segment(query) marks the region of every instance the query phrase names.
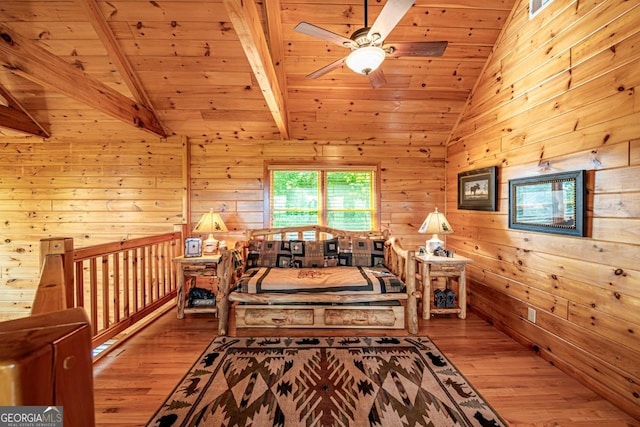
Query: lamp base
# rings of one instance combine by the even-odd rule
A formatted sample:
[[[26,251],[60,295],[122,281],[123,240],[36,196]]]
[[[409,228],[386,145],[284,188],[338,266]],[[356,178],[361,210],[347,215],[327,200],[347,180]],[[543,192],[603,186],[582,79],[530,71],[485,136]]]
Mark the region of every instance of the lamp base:
[[[440,247],[444,248],[444,242],[438,238],[437,234],[433,234],[432,238],[431,239],[426,241],[426,244],[425,248],[428,254],[430,255],[434,255],[435,250]]]
[[[217,252],[219,242],[214,238],[212,234],[211,233],[205,241],[204,239],[203,246],[203,253],[208,254],[212,254]]]

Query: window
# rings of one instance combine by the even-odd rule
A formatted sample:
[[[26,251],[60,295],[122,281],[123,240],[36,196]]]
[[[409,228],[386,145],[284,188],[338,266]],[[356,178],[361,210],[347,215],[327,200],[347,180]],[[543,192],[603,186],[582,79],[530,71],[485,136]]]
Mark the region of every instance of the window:
[[[548,5],[553,1],[551,0],[529,0],[529,18],[530,20],[540,12]]]
[[[375,230],[379,224],[378,215],[379,186],[377,182],[379,171],[378,165],[352,166],[268,165],[267,192],[269,199],[265,206],[269,207],[267,214],[269,227],[283,227],[300,225],[317,224],[349,230]]]

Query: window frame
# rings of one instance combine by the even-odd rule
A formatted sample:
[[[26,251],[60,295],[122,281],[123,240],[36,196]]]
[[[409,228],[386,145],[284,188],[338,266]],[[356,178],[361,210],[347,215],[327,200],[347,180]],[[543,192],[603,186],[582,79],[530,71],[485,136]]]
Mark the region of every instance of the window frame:
[[[265,228],[272,228],[271,207],[271,171],[318,171],[321,177],[319,190],[320,196],[318,206],[321,225],[327,226],[327,203],[326,172],[350,172],[365,171],[374,173],[372,196],[372,231],[379,231],[381,222],[381,169],[380,162],[301,162],[265,162],[264,166],[263,181],[263,197],[264,209],[263,224]]]

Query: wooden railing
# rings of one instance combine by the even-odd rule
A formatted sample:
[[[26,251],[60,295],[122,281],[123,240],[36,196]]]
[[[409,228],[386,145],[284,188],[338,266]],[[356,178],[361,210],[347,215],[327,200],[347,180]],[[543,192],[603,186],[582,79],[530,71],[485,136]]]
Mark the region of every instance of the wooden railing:
[[[41,260],[42,268],[41,279],[32,310],[33,314],[74,307],[83,307],[88,314],[92,328],[92,345],[96,347],[133,325],[175,297],[177,288],[176,271],[172,259],[182,254],[182,230],[161,235],[93,246],[73,250],[73,239],[46,239],[41,242]]]

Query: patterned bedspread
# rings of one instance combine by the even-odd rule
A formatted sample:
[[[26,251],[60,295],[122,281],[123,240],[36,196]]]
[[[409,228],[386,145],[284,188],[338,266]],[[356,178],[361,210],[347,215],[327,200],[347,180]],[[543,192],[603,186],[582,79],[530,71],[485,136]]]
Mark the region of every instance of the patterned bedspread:
[[[247,270],[238,283],[236,290],[242,292],[255,294],[264,293],[339,293],[350,294],[356,293],[369,294],[394,293],[405,292],[405,284],[387,269],[383,267],[334,267],[312,268],[282,268],[260,267]]]

